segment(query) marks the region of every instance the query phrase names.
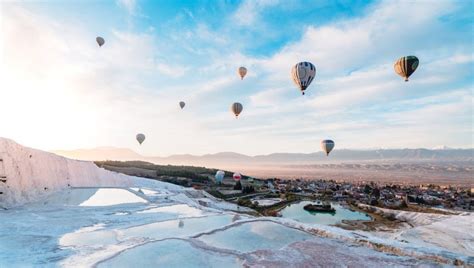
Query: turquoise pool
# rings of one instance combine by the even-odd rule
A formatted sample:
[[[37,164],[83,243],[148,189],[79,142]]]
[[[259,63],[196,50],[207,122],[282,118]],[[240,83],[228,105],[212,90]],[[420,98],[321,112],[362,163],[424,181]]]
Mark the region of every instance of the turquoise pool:
[[[369,216],[364,213],[353,211],[343,207],[337,203],[330,203],[336,209],[335,213],[315,212],[308,212],[302,208],[306,205],[312,203],[311,201],[303,201],[298,203],[289,205],[280,211],[281,215],[285,218],[289,218],[305,223],[314,223],[328,225],[332,225],[340,223],[343,220],[372,220]]]

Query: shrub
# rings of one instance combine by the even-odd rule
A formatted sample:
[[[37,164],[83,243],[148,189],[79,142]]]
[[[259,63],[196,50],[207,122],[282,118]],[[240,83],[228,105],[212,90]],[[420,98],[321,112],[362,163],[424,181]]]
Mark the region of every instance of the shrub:
[[[236,184],[235,184],[233,189],[236,190],[242,190],[242,186],[240,180],[239,181],[238,180]]]

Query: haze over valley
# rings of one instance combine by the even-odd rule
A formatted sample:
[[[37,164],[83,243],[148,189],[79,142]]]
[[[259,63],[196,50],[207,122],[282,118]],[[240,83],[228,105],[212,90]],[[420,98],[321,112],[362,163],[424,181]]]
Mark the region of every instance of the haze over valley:
[[[164,165],[189,165],[238,171],[246,175],[265,178],[277,177],[286,178],[327,179],[355,181],[375,181],[413,184],[434,183],[460,185],[472,185],[474,165],[473,160],[474,149],[388,149],[366,150],[335,150],[329,158],[322,152],[305,154],[299,153],[280,153],[252,156],[229,152],[203,155],[173,155],[166,157],[143,156],[130,149],[110,147],[101,147],[92,149],[88,149],[53,151],[60,155],[75,159],[94,161],[108,160],[127,161],[139,160]]]

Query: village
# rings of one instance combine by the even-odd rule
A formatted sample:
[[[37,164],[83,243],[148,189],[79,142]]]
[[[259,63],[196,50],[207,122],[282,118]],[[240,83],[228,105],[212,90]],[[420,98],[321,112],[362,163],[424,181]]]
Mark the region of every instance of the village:
[[[364,204],[384,208],[399,210],[407,210],[413,207],[435,208],[462,211],[474,211],[474,188],[455,186],[443,186],[431,184],[425,185],[391,184],[383,184],[375,182],[340,182],[332,180],[277,179],[279,178],[261,179],[243,176],[238,182],[227,176],[221,183],[217,183],[212,179],[198,182],[187,178],[161,178],[167,181],[199,189],[205,190],[216,197],[232,202],[236,202],[240,205],[262,210],[272,208],[280,208],[286,204],[303,200],[319,200],[344,203],[353,205]]]
[[[223,180],[216,180],[216,172],[219,170],[201,167],[160,165],[139,161],[126,162],[113,161],[97,161],[96,165],[109,170],[135,176],[158,180],[196,189],[204,190],[215,197],[247,207],[251,208],[263,215],[278,215],[279,210],[290,204],[305,200],[310,201],[323,201],[343,204],[356,208],[362,205],[398,210],[412,210],[420,212],[434,212],[442,210],[459,211],[474,211],[474,189],[473,185],[463,186],[456,185],[416,184],[412,182],[385,183],[373,181],[328,180],[323,178],[305,179],[258,178],[243,175],[237,180],[233,178],[235,174],[229,171],[222,171]]]

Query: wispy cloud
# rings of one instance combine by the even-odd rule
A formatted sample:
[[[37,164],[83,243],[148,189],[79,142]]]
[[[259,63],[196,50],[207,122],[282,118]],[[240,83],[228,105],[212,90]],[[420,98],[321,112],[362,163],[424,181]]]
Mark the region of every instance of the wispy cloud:
[[[240,5],[236,11],[233,16],[235,21],[238,25],[245,26],[250,26],[258,22],[259,18],[260,12],[267,7],[276,5],[280,2],[277,0],[244,0]]]
[[[303,23],[293,39],[283,43],[274,53],[250,54],[246,51],[258,41],[254,35],[244,35],[250,26],[267,43],[273,42],[263,30],[274,32],[289,30],[284,23],[270,23],[268,10],[279,6],[277,1],[245,1],[219,18],[206,19],[200,9],[185,8],[192,24],[182,26],[153,24],[149,18],[135,16],[138,7],[136,1],[122,1],[118,3],[135,22],[136,28],[124,30],[115,25],[107,25],[105,46],[99,49],[94,40],[97,33],[80,24],[65,24],[61,18],[49,16],[20,4],[5,7],[1,12],[3,23],[1,35],[3,48],[2,79],[0,83],[1,113],[12,115],[3,119],[0,128],[0,136],[9,136],[31,145],[45,148],[92,147],[98,145],[133,146],[135,132],[146,132],[150,138],[141,153],[166,155],[172,153],[203,153],[221,151],[235,151],[252,154],[267,153],[278,151],[309,152],[317,150],[317,144],[321,138],[335,138],[339,148],[395,147],[472,146],[472,66],[471,39],[459,30],[456,20],[463,3],[447,1],[423,2],[389,1],[376,2],[355,17],[345,17],[319,24]],[[315,63],[318,75],[305,96],[301,96],[290,78],[291,66],[302,59]],[[397,57],[415,53],[422,63],[408,84],[393,72],[393,62]],[[239,119],[234,119],[228,108],[233,101],[244,103],[244,111]],[[236,71],[242,64],[250,70],[242,82]],[[188,105],[181,111],[177,105],[181,99]],[[407,30],[406,21],[409,16],[411,27]]]
[[[129,13],[127,14],[133,15],[135,14],[137,6],[137,1],[135,0],[116,0],[117,5],[122,8],[124,9]]]
[[[157,66],[157,70],[161,73],[174,78],[178,78],[183,76],[187,72],[188,68],[181,66],[174,66],[163,63],[158,63]]]

